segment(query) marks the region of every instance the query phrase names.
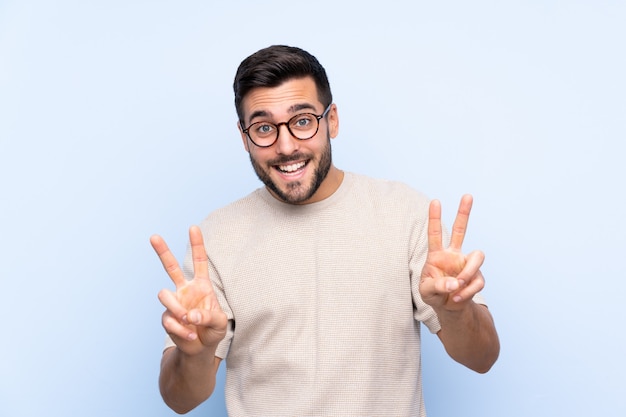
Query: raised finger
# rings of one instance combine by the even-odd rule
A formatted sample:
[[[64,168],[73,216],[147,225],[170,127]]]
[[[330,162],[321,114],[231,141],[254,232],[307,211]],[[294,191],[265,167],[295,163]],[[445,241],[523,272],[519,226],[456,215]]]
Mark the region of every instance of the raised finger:
[[[471,195],[467,194],[462,197],[456,217],[452,228],[450,244],[450,249],[456,250],[460,251],[466,232],[473,200]]]
[[[204,244],[201,229],[197,226],[192,226],[189,231],[190,242],[191,248],[194,271],[194,279],[209,279],[208,266],[208,258]]]
[[[175,257],[161,236],[155,235],[150,237],[150,242],[153,248],[159,257],[164,268],[171,279],[177,288],[185,284],[186,282],[184,275]]]
[[[429,251],[435,251],[443,249],[442,244],[442,236],[441,213],[441,205],[438,200],[434,200],[430,202],[429,211],[428,234],[428,243]]]

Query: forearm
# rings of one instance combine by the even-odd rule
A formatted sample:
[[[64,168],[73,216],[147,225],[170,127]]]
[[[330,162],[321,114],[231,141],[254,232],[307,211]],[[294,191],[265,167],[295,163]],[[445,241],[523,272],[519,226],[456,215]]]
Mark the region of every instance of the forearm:
[[[485,306],[470,301],[465,309],[454,311],[442,310],[437,312],[441,326],[441,329],[438,334],[447,352],[454,360],[479,373],[484,373],[488,371],[498,358],[500,347],[499,340],[491,314]]]
[[[214,355],[214,350],[191,356],[184,354],[178,348],[174,347],[166,350],[163,355],[161,363],[161,371],[159,379],[160,392],[165,403],[173,410],[180,414],[188,412],[210,397],[215,387],[217,370],[221,360]]]

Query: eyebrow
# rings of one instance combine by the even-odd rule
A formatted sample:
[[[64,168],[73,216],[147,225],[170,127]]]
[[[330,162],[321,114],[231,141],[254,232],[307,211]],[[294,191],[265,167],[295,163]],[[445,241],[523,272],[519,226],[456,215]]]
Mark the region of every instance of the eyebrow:
[[[298,103],[291,106],[287,109],[287,113],[294,114],[302,110],[308,110],[315,111],[316,109],[314,105],[309,103]],[[266,117],[271,118],[272,114],[264,110],[259,110],[254,112],[250,115],[249,122],[251,123],[254,119],[259,117],[263,118]]]

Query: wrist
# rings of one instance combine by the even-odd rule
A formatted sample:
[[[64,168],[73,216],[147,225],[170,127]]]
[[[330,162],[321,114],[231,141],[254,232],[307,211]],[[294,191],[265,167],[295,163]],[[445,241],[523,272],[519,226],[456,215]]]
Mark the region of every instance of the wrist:
[[[444,305],[433,308],[440,322],[443,321],[452,320],[457,321],[464,317],[472,317],[475,313],[475,309],[478,305],[471,299],[461,303],[455,303],[452,307]]]
[[[200,344],[190,349],[179,346],[175,346],[176,353],[180,360],[186,361],[190,361],[199,362],[205,360],[209,360],[213,358],[217,349],[217,345],[213,346],[207,346]]]

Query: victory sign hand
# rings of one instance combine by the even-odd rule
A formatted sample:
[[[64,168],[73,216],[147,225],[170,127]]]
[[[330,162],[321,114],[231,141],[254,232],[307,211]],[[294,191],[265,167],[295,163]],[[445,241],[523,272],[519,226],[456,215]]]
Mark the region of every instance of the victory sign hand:
[[[226,333],[227,319],[226,315],[221,308],[215,295],[208,271],[208,260],[199,226],[192,226],[189,232],[194,271],[194,278],[187,282],[177,261],[163,239],[156,235],[151,237],[150,241],[161,261],[166,271],[176,287],[175,291],[164,289],[159,292],[158,296],[160,301],[166,309],[162,317],[162,325],[179,349],[189,355],[197,354],[209,347],[214,348],[224,337]]]
[[[456,218],[452,227],[450,244],[448,248],[443,248],[442,239],[441,210],[440,201],[432,200],[429,209],[428,240],[428,252],[426,261],[422,271],[419,290],[423,301],[437,310],[442,308],[450,311],[463,309],[476,293],[482,290],[484,286],[484,279],[479,269],[484,261],[484,254],[480,251],[475,251],[465,255],[460,251],[465,235],[473,200],[471,195],[464,195],[461,200]]]

